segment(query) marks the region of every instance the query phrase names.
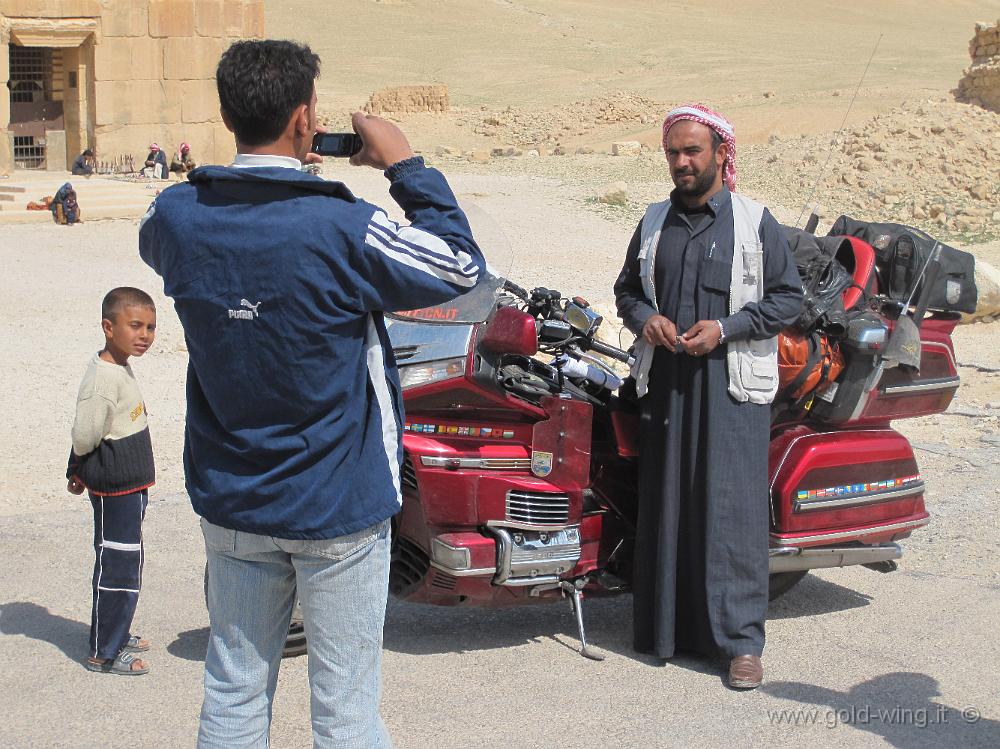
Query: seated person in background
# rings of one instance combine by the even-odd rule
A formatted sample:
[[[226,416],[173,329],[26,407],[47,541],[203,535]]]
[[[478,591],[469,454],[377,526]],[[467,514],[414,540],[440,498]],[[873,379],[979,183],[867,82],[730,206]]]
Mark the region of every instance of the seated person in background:
[[[81,153],[73,162],[71,169],[73,175],[90,177],[95,171],[95,156],[93,151],[88,148]]]
[[[186,143],[181,143],[170,164],[170,171],[180,174],[184,174],[192,170],[196,167],[196,163],[191,154],[190,144]]]
[[[149,153],[145,161],[145,166],[140,170],[141,176],[160,179],[165,179],[167,175],[167,163],[165,154],[155,142],[150,144],[149,149]]]
[[[50,209],[56,224],[71,225],[82,221],[82,212],[78,204],[76,191],[68,181],[57,192],[50,204]]]

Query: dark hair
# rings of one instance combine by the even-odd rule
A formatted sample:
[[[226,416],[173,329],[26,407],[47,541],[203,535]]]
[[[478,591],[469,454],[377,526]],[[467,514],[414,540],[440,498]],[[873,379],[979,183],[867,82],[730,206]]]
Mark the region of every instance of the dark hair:
[[[146,308],[155,311],[155,304],[150,296],[143,290],[132,287],[119,287],[113,289],[106,294],[102,302],[102,319],[114,320],[116,315],[127,306],[136,306]]]
[[[83,151],[83,155],[86,156],[92,156],[94,155],[93,151],[89,148],[88,148]]]
[[[721,134],[713,128],[710,128],[711,136],[712,150],[714,154],[722,144],[724,139]]]
[[[243,40],[233,43],[223,54],[217,67],[216,80],[221,107],[239,143],[251,146],[263,145],[277,140],[285,129],[294,110],[304,103],[309,103],[320,71],[320,58],[307,46],[288,41],[264,40]]]

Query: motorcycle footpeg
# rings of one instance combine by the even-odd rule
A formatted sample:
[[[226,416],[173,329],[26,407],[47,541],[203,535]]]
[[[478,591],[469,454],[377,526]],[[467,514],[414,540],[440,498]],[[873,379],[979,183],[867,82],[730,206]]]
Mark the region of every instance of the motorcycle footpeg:
[[[628,583],[623,579],[612,573],[603,571],[595,577],[595,582],[605,590],[612,592],[624,591],[628,589]]]

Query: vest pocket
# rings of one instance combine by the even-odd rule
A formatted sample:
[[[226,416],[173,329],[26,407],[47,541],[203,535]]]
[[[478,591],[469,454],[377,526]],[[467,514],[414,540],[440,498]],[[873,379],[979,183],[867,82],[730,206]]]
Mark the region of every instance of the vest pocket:
[[[770,391],[775,389],[778,379],[778,370],[776,358],[769,349],[765,351],[767,341],[750,341],[739,357],[740,365],[739,369],[741,382],[746,391]],[[753,343],[766,344],[755,348]]]
[[[741,307],[748,303],[760,301],[763,294],[763,255],[760,243],[756,242],[745,242],[742,246],[742,255],[743,265],[741,282],[738,287],[741,298],[739,306]]]

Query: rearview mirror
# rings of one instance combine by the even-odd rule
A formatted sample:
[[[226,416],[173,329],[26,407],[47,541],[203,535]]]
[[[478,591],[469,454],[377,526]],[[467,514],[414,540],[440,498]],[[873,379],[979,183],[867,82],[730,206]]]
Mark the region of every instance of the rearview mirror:
[[[593,311],[591,308],[586,308],[574,302],[567,302],[564,313],[565,319],[571,326],[583,335],[590,336],[594,334],[603,320],[602,316]]]

